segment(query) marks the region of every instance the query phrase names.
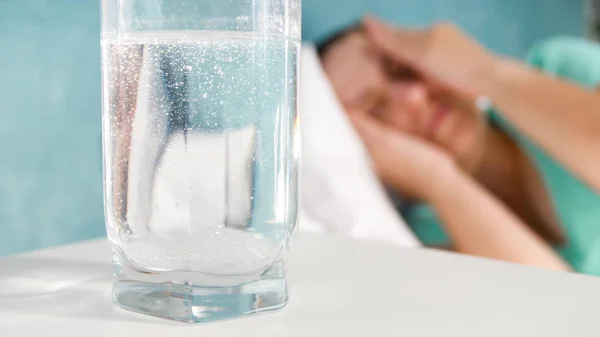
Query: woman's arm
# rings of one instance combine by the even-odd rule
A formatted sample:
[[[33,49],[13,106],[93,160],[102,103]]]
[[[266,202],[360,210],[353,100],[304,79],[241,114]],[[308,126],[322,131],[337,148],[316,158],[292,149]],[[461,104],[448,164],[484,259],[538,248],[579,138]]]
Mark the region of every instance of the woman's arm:
[[[486,76],[480,76],[481,87],[507,119],[517,128],[567,168],[595,189],[600,191],[600,93],[585,89],[572,83],[541,73],[521,63],[506,59],[499,59]]]
[[[470,177],[456,166],[451,157],[442,150],[424,141],[407,134],[396,131],[368,114],[358,111],[349,113],[350,118],[370,154],[374,166],[384,183],[406,196],[421,200],[433,205],[459,251],[474,255],[499,259],[557,270],[568,270],[569,268],[553,251],[550,246],[546,244],[523,223]]]
[[[471,178],[458,170],[452,170],[431,196],[430,202],[434,207],[448,233],[452,238],[456,248],[460,252],[473,255],[503,260],[527,265],[562,271],[567,271],[571,268],[541,239],[497,200]]]

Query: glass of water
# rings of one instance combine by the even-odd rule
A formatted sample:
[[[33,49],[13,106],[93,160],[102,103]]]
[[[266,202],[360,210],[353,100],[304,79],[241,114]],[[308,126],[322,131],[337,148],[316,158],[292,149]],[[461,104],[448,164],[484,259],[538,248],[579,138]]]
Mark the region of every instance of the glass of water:
[[[298,210],[298,148],[297,87],[301,8],[298,0],[102,0],[103,125],[105,206],[107,232],[112,245],[114,270],[114,300],[120,306],[130,310],[180,321],[199,322],[230,318],[278,309],[285,305],[288,298],[283,265],[286,250],[296,227]]]

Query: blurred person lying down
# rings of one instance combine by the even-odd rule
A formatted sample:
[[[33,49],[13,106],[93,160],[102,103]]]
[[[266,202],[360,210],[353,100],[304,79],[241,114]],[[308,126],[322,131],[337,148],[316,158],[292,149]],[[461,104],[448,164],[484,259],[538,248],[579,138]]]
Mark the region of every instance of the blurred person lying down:
[[[360,29],[349,29],[321,47],[321,58],[332,85],[369,150],[374,166],[385,184],[420,204],[406,212],[408,221],[419,238],[427,245],[454,249],[460,252],[558,270],[571,270],[600,275],[600,155],[600,95],[595,89],[600,83],[600,47],[591,42],[574,38],[556,38],[535,45],[528,58],[529,66],[492,54],[453,25],[444,24],[421,30],[397,29],[370,17]],[[488,96],[495,108],[482,110],[478,103],[483,95]]]

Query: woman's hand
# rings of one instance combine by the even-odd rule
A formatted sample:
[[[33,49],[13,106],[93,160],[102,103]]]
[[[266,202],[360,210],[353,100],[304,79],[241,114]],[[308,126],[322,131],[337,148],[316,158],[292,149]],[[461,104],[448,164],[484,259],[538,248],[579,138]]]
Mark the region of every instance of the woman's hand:
[[[460,166],[468,172],[475,172],[480,165],[484,154],[487,149],[487,136],[490,131],[485,114],[478,110],[472,102],[454,96],[446,92],[431,90],[426,84],[419,80],[411,81],[395,81],[391,83],[389,93],[389,108],[377,114],[378,119],[397,130],[427,141],[447,151]]]
[[[343,107],[348,110],[360,110],[366,112],[371,112],[378,108],[385,99],[385,95],[387,88],[387,78],[380,62],[380,57],[373,49],[363,32],[350,31],[327,47],[321,56],[323,67]]]
[[[481,85],[493,70],[497,62],[496,57],[463,32],[457,27],[451,24],[439,24],[424,30],[413,30],[393,27],[373,17],[369,17],[364,20],[363,27],[369,39],[378,51],[393,62],[405,67],[419,74],[434,85],[439,85],[451,90],[464,97],[472,99],[483,93]]]
[[[399,88],[390,91],[389,98],[391,109],[386,109],[383,120],[392,125],[402,125],[396,120],[418,115],[417,121],[420,126],[415,133],[413,128],[398,128],[430,141],[450,152],[463,168],[470,172],[475,170],[485,150],[485,139],[488,128],[486,117],[474,104],[476,97],[483,93],[480,84],[496,65],[496,57],[453,25],[441,24],[425,30],[411,30],[392,27],[382,21],[369,17],[364,20],[364,31],[371,45],[385,62],[400,73],[413,73],[418,79],[399,82],[410,84],[401,86],[391,84],[390,88]],[[405,92],[419,92],[419,95],[409,95]]]
[[[397,131],[376,119],[371,115],[360,112],[350,112],[349,116],[363,141],[370,155],[376,170],[383,182],[403,194],[416,199],[431,202],[445,193],[453,176],[458,170],[451,156],[439,148],[411,135]]]

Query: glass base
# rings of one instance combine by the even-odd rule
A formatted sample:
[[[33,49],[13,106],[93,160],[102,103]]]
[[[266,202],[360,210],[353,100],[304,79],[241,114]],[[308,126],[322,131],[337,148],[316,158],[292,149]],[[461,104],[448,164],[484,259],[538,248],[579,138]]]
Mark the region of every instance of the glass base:
[[[207,286],[199,286],[184,282],[176,283],[171,280],[180,280],[184,278],[182,274],[177,272],[167,272],[149,273],[129,268],[127,273],[115,273],[113,296],[114,302],[124,309],[140,313],[182,322],[206,322],[236,318],[261,313],[275,311],[284,307],[288,301],[288,293],[281,263],[256,276],[253,281],[237,285]],[[193,273],[186,273],[185,279],[202,279],[204,275]],[[117,264],[115,270],[123,271],[124,265]],[[139,278],[132,276],[138,274]],[[125,274],[129,277],[124,279]]]

